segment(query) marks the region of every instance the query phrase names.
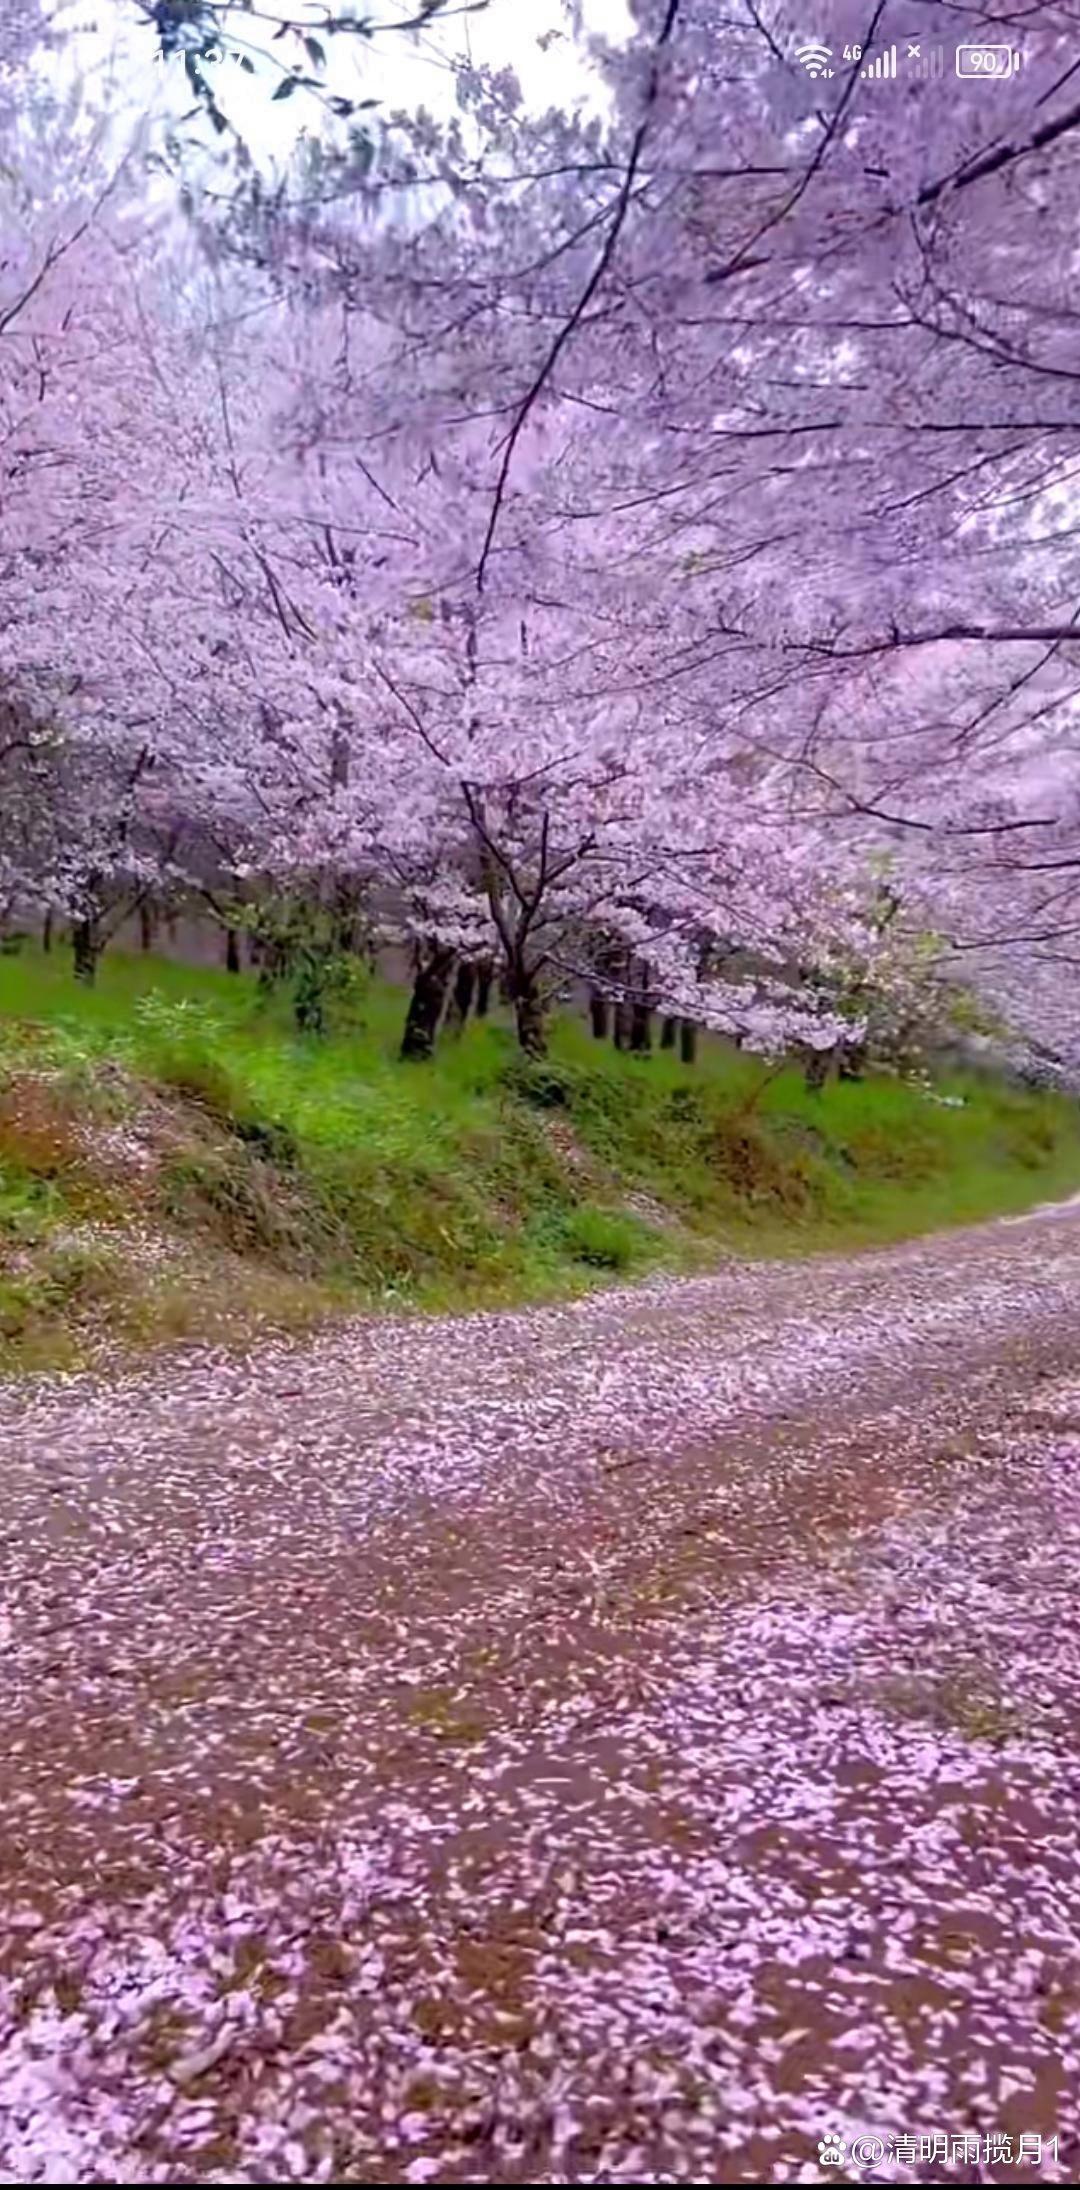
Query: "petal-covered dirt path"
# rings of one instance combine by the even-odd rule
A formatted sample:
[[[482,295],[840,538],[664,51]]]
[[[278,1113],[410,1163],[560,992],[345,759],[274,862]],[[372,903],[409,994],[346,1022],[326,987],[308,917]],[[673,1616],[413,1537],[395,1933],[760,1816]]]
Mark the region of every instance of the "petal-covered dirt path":
[[[3,1834],[0,1846],[0,2175],[5,2181],[688,2181],[1075,2179],[1080,2148],[1080,1210],[1069,1208],[852,1261],[744,1268],[527,1315],[360,1325],[242,1361],[196,1358],[104,1386],[78,1380],[0,1390],[0,1650]],[[856,2166],[856,2138],[940,2140]]]

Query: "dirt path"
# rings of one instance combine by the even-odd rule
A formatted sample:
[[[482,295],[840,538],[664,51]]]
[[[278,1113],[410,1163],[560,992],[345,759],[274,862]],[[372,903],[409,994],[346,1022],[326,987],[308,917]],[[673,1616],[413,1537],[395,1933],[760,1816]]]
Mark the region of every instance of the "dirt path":
[[[625,2181],[1073,2179],[1080,2143],[1080,1210],[1066,1210],[844,1263],[742,1269],[530,1315],[360,1327],[241,1362],[201,1359],[103,1389],[80,1380],[0,1392],[0,1611],[4,1828],[0,1865],[0,2175],[14,2181]]]

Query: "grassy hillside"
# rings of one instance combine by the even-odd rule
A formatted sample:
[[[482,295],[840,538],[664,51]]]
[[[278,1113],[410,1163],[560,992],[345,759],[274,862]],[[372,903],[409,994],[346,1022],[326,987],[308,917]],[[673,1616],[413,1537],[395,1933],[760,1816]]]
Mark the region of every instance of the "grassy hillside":
[[[595,1044],[576,1020],[557,1024],[547,1065],[526,1067],[498,1019],[444,1042],[432,1066],[402,1065],[395,1056],[403,1010],[402,995],[378,986],[340,1005],[338,1026],[323,1043],[296,1040],[285,999],[262,1000],[250,978],[193,970],[150,958],[107,957],[95,992],[79,991],[60,957],[0,957],[0,1368],[80,1364],[125,1347],[192,1337],[243,1341],[262,1328],[297,1328],[339,1307],[449,1307],[552,1297],[610,1275],[705,1266],[720,1254],[789,1254],[874,1242],[1021,1208],[1080,1188],[1080,1109],[1063,1098],[965,1080],[936,1091],[964,1101],[952,1108],[891,1077],[807,1093],[797,1070],[775,1074],[716,1043],[689,1069],[666,1053],[635,1060]]]

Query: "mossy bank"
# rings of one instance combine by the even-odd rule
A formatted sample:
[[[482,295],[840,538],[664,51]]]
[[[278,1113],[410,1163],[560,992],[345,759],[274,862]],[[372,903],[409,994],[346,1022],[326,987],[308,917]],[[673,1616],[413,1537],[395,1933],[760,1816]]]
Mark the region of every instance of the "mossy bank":
[[[688,1067],[665,1051],[639,1060],[597,1044],[574,1018],[556,1023],[549,1059],[529,1066],[498,1019],[469,1026],[423,1066],[399,1062],[401,994],[378,986],[347,996],[323,1040],[297,1040],[285,999],[265,998],[248,977],[202,972],[151,957],[105,959],[96,990],[82,991],[56,959],[29,954],[0,959],[0,1370],[102,1364],[133,1347],[187,1340],[247,1343],[263,1329],[298,1329],[341,1310],[446,1309],[551,1298],[618,1275],[701,1268],[724,1255],[787,1255],[872,1244],[1013,1211],[1080,1189],[1080,1109],[1066,1097],[971,1078],[928,1089],[885,1075],[808,1092],[797,1068],[777,1072],[713,1043]]]

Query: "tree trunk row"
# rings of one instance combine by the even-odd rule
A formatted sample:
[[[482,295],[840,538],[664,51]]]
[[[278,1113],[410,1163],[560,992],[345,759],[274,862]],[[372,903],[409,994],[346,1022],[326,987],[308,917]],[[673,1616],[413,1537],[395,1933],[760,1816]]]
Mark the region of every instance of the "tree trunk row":
[[[592,989],[589,1000],[589,1015],[591,1030],[595,1039],[602,1041],[613,1038],[616,1049],[638,1055],[651,1055],[653,1044],[653,1013],[645,1002],[620,1000],[614,1003],[599,989]],[[674,1016],[665,1016],[661,1024],[660,1046],[664,1051],[678,1048],[683,1062],[695,1063],[697,1051],[697,1028],[693,1022]]]
[[[401,1048],[403,1059],[430,1059],[441,1027],[458,1034],[465,1025],[470,1011],[480,1018],[488,1015],[495,973],[491,961],[471,962],[458,960],[455,952],[448,947],[430,945],[417,948],[413,983]]]

